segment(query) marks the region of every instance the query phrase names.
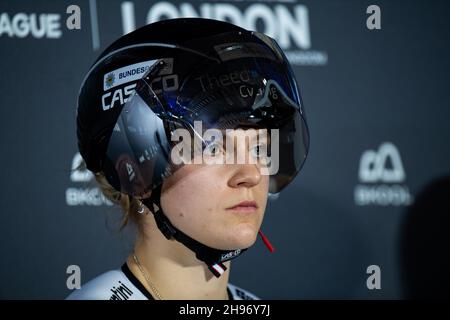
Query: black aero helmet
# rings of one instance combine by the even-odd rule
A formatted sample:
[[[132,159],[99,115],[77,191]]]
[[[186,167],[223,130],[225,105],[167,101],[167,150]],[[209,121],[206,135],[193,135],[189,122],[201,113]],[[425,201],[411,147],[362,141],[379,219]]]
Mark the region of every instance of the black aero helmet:
[[[273,39],[261,33],[249,31],[226,22],[199,18],[179,18],[150,24],[123,36],[106,49],[92,66],[82,84],[79,95],[77,114],[77,133],[79,150],[89,170],[96,172],[103,171],[107,179],[115,189],[129,195],[143,198],[143,202],[152,209],[159,229],[169,239],[173,237],[195,252],[198,258],[206,263],[212,272],[218,277],[225,269],[223,262],[232,259],[245,250],[222,250],[205,246],[173,226],[164,214],[160,205],[160,193],[163,180],[172,174],[174,168],[170,155],[174,145],[173,134],[179,128],[187,129],[193,137],[199,137],[202,150],[208,143],[203,135],[207,129],[233,129],[245,126],[255,126],[270,129],[275,133],[271,138],[272,145],[277,145],[277,152],[271,153],[269,193],[278,193],[296,176],[305,161],[309,147],[309,134],[303,107],[295,78],[286,57]]]

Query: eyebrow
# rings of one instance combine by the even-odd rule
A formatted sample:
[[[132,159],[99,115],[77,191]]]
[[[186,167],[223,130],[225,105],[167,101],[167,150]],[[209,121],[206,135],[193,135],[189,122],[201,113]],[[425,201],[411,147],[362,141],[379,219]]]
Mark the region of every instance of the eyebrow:
[[[255,129],[256,131],[256,135],[252,136],[250,142],[253,142],[254,140],[263,141],[267,141],[269,144],[271,140],[270,130],[264,127],[256,126],[248,126],[244,127],[238,127],[235,129],[229,129],[231,128],[225,129],[219,129],[222,135],[222,139],[225,141],[230,136],[226,134],[226,130],[231,130],[244,129],[242,130],[251,129]],[[266,134],[262,135],[261,136],[260,130],[266,130]]]

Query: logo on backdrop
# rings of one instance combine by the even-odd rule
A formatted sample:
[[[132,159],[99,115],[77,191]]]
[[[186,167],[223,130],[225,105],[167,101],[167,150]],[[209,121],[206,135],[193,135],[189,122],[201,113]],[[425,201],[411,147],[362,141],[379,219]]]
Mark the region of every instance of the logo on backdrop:
[[[66,204],[70,206],[82,206],[86,205],[91,206],[99,206],[104,204],[112,206],[114,204],[105,197],[97,186],[94,186],[96,182],[92,173],[86,169],[77,169],[83,162],[81,155],[77,152],[73,158],[71,168],[70,180],[73,186],[66,189]]]
[[[37,39],[45,38],[50,39],[58,39],[62,37],[64,18],[66,18],[65,23],[67,30],[81,30],[81,11],[79,6],[75,5],[69,5],[66,10],[67,17],[57,13],[26,13],[22,12],[16,13],[12,13],[0,12],[0,37],[7,36],[11,38],[24,38],[31,37]]]
[[[359,180],[360,184],[356,185],[354,192],[354,196],[355,204],[360,206],[369,205],[375,205],[386,206],[391,205],[395,206],[408,205],[412,203],[412,197],[405,183],[406,179],[406,175],[398,149],[392,142],[384,142],[379,146],[378,150],[367,150],[362,153],[359,166]]]
[[[312,49],[308,7],[304,5],[288,3],[276,3],[272,4],[253,1],[241,2],[239,6],[235,3],[197,2],[184,2],[177,4],[165,1],[159,1],[152,4],[148,7],[145,21],[136,21],[135,3],[131,1],[123,1],[121,5],[122,26],[123,34],[129,33],[139,27],[159,20],[184,17],[199,17],[227,21],[244,28],[265,33],[276,40],[285,53],[292,65],[308,65],[315,66],[327,64],[328,56],[326,52]]]
[[[142,1],[138,5],[144,5],[145,18],[139,21],[136,18],[135,1],[123,1],[120,5],[121,22],[123,34],[129,33],[139,27],[159,20],[183,17],[200,17],[226,21],[248,29],[265,33],[276,40],[292,64],[297,65],[322,66],[328,63],[328,54],[324,51],[319,51],[312,48],[308,6],[287,1],[283,2],[265,3],[258,1],[246,1],[225,3],[192,1],[176,4],[166,1],[159,1],[148,4]],[[66,8],[66,13],[12,13],[0,12],[0,37],[12,37],[21,38],[32,37],[38,39],[42,38],[57,39],[62,37],[64,29],[71,30],[80,30],[82,24],[80,7],[76,5],[71,5]],[[100,50],[100,29],[96,0],[89,0],[90,27],[92,35],[92,45],[94,50]]]

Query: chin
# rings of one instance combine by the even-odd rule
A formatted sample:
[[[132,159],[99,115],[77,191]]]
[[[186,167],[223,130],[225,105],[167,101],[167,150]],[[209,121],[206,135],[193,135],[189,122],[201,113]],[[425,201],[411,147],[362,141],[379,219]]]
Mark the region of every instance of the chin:
[[[257,238],[258,230],[253,227],[246,225],[242,225],[237,227],[230,233],[226,236],[227,241],[223,241],[227,244],[221,250],[228,250],[243,249],[251,247],[255,242]]]

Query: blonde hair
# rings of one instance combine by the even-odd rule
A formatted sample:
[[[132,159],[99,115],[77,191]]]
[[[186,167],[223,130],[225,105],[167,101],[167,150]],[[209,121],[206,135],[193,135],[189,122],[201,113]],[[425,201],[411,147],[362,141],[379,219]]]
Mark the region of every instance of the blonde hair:
[[[126,194],[118,191],[111,186],[107,180],[105,174],[102,172],[98,172],[93,174],[101,191],[105,197],[115,204],[119,205],[121,207],[123,214],[120,230],[123,230],[127,225],[130,220],[138,225],[139,225],[140,215],[138,212],[141,206],[141,202],[140,200]]]

